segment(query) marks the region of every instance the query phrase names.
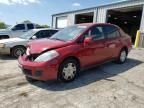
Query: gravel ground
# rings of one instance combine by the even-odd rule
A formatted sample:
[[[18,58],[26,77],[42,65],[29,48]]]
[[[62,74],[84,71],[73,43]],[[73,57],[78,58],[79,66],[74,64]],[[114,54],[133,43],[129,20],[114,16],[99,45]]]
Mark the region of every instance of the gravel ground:
[[[24,76],[19,69],[17,60],[9,56],[0,56],[0,108],[144,108],[144,49],[134,49],[129,53],[128,59],[126,63],[121,65],[110,62],[88,70],[83,71],[78,78],[74,81],[70,83],[62,83],[54,81],[50,81],[44,82],[39,81],[32,83],[27,82]]]

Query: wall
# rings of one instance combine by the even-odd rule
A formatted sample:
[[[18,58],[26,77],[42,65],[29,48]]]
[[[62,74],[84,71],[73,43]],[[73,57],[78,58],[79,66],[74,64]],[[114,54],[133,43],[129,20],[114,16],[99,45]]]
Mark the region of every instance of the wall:
[[[144,31],[144,6],[143,4],[143,9],[141,21],[140,30],[143,31]]]
[[[96,13],[96,9],[90,9],[86,10],[82,10],[70,13],[63,14],[59,15],[56,15],[52,16],[52,27],[55,28],[56,28],[56,21],[57,17],[67,16],[68,20],[68,26],[75,24],[75,15],[78,14],[87,13],[92,12]],[[94,19],[95,17],[94,21],[95,23],[96,19],[96,14],[94,14]]]
[[[126,3],[125,2],[111,5],[100,7],[98,9],[98,14],[96,22],[105,23],[107,19],[106,20],[107,16],[107,11],[111,9],[122,8],[128,7],[131,6],[135,6],[144,4],[144,0],[133,0],[131,1],[130,1]],[[143,20],[142,21],[140,29],[141,27],[141,29],[144,28],[143,25],[144,27],[144,13],[143,15]]]
[[[107,19],[106,20],[107,16],[107,10],[119,8],[122,8],[132,6],[140,5],[144,4],[144,0],[133,0],[125,2],[124,2],[112,4],[110,5],[101,6],[94,8],[86,9],[72,12],[68,12],[65,14],[66,13],[54,15],[52,18],[53,18],[52,27],[54,27],[55,29],[56,25],[56,17],[64,16],[68,16],[68,25],[72,25],[75,24],[75,15],[78,14],[83,13],[92,12],[96,13],[94,15],[94,20],[93,22],[105,23]],[[144,30],[144,11],[143,12],[142,19],[140,29],[143,30]],[[144,5],[143,8],[144,9]]]

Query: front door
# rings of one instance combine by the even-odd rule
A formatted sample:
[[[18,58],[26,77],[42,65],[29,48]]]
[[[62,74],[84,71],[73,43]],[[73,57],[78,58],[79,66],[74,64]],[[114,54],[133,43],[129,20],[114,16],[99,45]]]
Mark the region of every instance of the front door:
[[[19,24],[14,27],[12,29],[11,33],[12,37],[18,37],[22,35],[27,32],[26,29],[25,24]]]
[[[83,46],[83,49],[81,51],[81,56],[82,66],[87,66],[96,64],[104,61],[108,59],[109,57],[110,56],[106,54],[109,52],[107,52],[108,50],[106,46],[105,45],[105,40],[106,42],[103,30],[103,26],[97,26],[99,25],[95,26],[94,26],[88,30],[89,31],[85,33],[84,36],[85,38],[91,36],[93,40],[93,42],[92,43],[86,46]]]

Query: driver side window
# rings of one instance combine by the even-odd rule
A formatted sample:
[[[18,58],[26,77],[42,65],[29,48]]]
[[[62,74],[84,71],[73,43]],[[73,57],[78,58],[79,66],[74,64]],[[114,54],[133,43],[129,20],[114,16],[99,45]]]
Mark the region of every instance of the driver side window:
[[[104,39],[103,27],[101,26],[95,26],[91,28],[88,32],[89,36],[90,36],[94,39],[92,40],[99,40]]]
[[[19,24],[15,26],[12,30],[16,31],[17,30],[25,30],[25,25],[23,24]]]

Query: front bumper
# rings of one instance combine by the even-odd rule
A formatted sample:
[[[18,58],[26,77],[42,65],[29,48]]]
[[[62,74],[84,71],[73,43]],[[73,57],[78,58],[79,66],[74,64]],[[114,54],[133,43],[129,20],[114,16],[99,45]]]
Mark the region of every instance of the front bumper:
[[[19,57],[18,62],[19,62],[19,66],[25,75],[31,77],[31,78],[44,81],[49,80],[56,80],[57,78],[58,68],[58,64],[57,60],[55,60],[48,62],[34,62],[27,59],[27,56],[24,55],[24,56]]]
[[[6,47],[2,48],[0,48],[0,54],[10,54],[10,48]]]

